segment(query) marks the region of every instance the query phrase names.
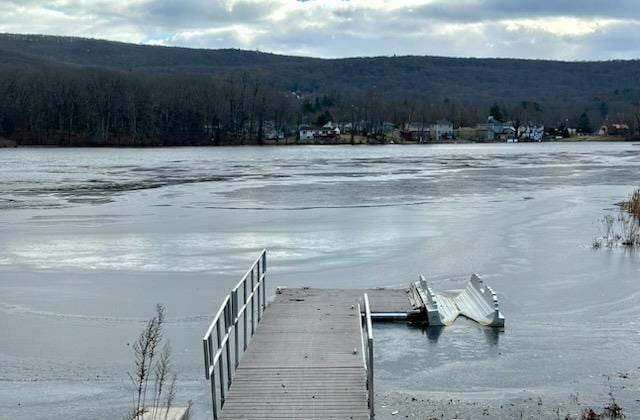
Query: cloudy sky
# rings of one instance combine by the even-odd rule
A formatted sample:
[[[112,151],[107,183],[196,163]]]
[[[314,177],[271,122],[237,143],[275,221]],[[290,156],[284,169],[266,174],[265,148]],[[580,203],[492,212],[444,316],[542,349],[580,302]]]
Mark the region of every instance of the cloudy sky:
[[[53,34],[99,38],[129,42],[205,48],[238,48],[307,56],[336,57],[408,54],[451,56],[542,58],[568,60],[587,60],[640,58],[640,0],[325,0],[53,0],[0,0],[0,32]]]

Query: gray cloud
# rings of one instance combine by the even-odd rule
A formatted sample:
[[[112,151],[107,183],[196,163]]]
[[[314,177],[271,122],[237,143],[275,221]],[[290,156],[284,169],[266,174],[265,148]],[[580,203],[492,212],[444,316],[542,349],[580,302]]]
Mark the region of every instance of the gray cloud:
[[[499,19],[566,17],[571,17],[613,19],[628,19],[630,15],[640,17],[640,3],[636,0],[618,0],[614,2],[608,2],[600,0],[522,0],[518,1],[506,0],[460,0],[454,1],[438,0],[413,9],[422,16],[438,19],[453,21],[474,22],[485,21],[489,22]]]
[[[396,1],[370,0],[311,0],[303,2],[291,0],[136,0],[115,2],[106,0],[0,0],[0,31],[84,36],[132,42],[207,48],[237,47],[282,53],[334,57],[403,54],[422,54],[456,56],[539,58],[571,60],[637,58],[640,53],[640,0],[618,0],[614,4],[593,0],[455,0]]]
[[[228,24],[251,24],[261,21],[268,13],[275,4],[267,1],[256,3],[251,3],[242,1],[227,5],[224,1],[198,0],[150,0],[136,5],[130,8],[135,20],[140,26],[150,24],[168,29],[185,29],[206,28],[213,25]]]

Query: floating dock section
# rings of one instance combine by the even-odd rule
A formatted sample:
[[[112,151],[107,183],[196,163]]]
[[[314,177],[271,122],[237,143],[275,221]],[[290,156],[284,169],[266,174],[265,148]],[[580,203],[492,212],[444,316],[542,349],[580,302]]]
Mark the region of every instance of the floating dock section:
[[[409,289],[412,301],[418,302],[414,305],[421,307],[426,315],[426,321],[431,326],[449,326],[461,315],[477,322],[482,325],[494,327],[503,327],[505,320],[499,308],[498,298],[492,288],[485,285],[478,275],[473,274],[465,289],[455,294],[436,294],[428,285],[424,277],[420,276],[419,280],[411,285]]]

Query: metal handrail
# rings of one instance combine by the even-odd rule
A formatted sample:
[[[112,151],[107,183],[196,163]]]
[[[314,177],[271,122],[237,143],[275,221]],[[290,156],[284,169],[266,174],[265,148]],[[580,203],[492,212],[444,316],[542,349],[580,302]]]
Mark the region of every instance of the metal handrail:
[[[205,368],[205,377],[210,381],[212,398],[213,416],[214,420],[219,419],[219,414],[225,402],[226,391],[230,388],[235,371],[239,364],[241,354],[246,350],[249,339],[248,319],[250,315],[251,329],[251,337],[255,332],[256,327],[262,318],[262,314],[266,308],[266,281],[267,261],[265,248],[244,276],[225,298],[203,338],[203,344]],[[239,321],[242,317],[243,339],[242,352],[240,352],[239,337]],[[233,346],[228,343],[233,334]],[[220,379],[216,380],[216,365],[218,369],[217,375]],[[243,298],[241,307],[238,298]],[[233,347],[233,358],[231,348]],[[218,390],[220,398],[218,401]]]
[[[361,317],[361,321],[360,325],[361,329],[361,334],[363,361],[367,376],[366,382],[368,393],[368,397],[369,413],[370,419],[374,419],[375,414],[374,399],[374,360],[373,333],[371,313],[369,299],[367,293],[365,293],[363,298],[364,306],[364,313],[361,312],[360,304],[358,304],[358,312]]]

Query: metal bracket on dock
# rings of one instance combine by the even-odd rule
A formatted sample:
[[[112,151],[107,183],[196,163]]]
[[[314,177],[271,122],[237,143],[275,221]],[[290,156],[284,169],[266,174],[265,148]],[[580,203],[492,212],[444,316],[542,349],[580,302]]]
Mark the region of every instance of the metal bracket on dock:
[[[434,293],[423,276],[420,276],[419,280],[411,284],[409,292],[414,300],[422,303],[428,324],[432,326],[444,326],[451,325],[460,314],[483,325],[494,327],[504,327],[504,317],[500,311],[497,296],[491,287],[485,285],[479,276],[473,274],[465,289],[453,296]]]

